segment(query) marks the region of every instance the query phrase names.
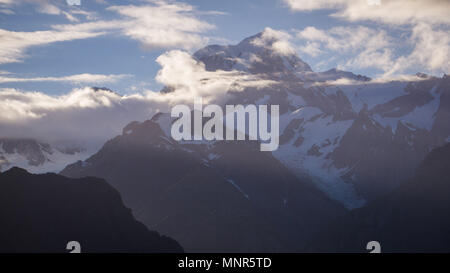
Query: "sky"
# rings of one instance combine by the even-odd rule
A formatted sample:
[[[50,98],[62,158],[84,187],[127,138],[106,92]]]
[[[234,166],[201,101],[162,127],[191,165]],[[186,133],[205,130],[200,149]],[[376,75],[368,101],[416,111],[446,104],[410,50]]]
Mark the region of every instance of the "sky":
[[[262,37],[277,38],[277,54],[296,54],[317,72],[335,68],[365,75],[381,81],[401,78],[421,72],[440,77],[450,71],[450,0],[226,0],[137,0],[131,1],[95,0],[0,0],[0,137],[34,138],[48,142],[72,139],[100,143],[120,133],[122,128],[131,121],[148,119],[157,112],[168,112],[173,105],[192,101],[192,97],[203,97],[205,103],[224,98],[231,86],[260,87],[272,84],[257,75],[243,74],[233,71],[208,71],[191,56],[195,51],[209,44],[235,44],[248,37],[263,31]],[[165,86],[177,86],[173,92],[166,94],[158,93]],[[93,92],[92,86],[109,88],[115,92]]]
[[[422,72],[438,76],[448,73],[450,66],[450,1],[444,0],[254,0],[190,0],[182,1],[142,0],[128,1],[96,0],[0,0],[0,88],[11,88],[28,91],[36,91],[51,95],[60,95],[85,86],[105,86],[121,94],[132,94],[150,90],[159,91],[163,84],[154,79],[162,66],[155,60],[167,51],[179,49],[190,54],[209,44],[234,44],[267,28],[284,33],[284,39],[295,49],[296,53],[316,71],[324,71],[335,67],[376,78],[391,77]]]

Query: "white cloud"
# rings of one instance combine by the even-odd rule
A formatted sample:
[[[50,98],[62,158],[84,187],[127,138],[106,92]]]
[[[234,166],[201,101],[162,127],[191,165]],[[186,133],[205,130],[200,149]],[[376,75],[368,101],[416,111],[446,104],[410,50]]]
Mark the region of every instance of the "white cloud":
[[[93,74],[83,73],[85,74],[80,74],[61,77],[42,77],[28,78],[8,77],[0,76],[0,83],[36,82],[68,82],[74,84],[88,84],[92,83],[96,84],[113,83],[132,75],[111,75]]]
[[[46,45],[57,42],[69,41],[79,39],[83,39],[95,37],[104,34],[103,32],[83,31],[74,30],[68,31],[48,30],[44,31],[22,32],[11,31],[0,29],[0,64],[6,63],[19,62],[23,60],[26,51],[29,47],[34,46]]]
[[[77,6],[81,5],[81,0],[66,0],[67,4],[70,5],[77,5]]]
[[[112,137],[121,133],[122,128],[131,121],[137,120],[142,121],[148,119],[158,111],[169,112],[172,105],[181,103],[192,105],[195,96],[202,96],[205,103],[213,102],[220,103],[226,98],[228,90],[240,91],[244,88],[265,88],[274,82],[261,79],[256,76],[232,71],[221,71],[213,72],[205,70],[204,64],[196,61],[188,53],[178,50],[173,50],[160,56],[156,61],[162,66],[156,77],[157,81],[174,89],[171,93],[162,93],[149,91],[125,96],[121,96],[115,93],[101,90],[96,92],[90,88],[75,89],[67,95],[53,96],[38,92],[26,92],[14,89],[0,89],[0,137],[26,137],[35,138],[48,142],[54,142],[62,140],[73,140],[85,142],[95,142],[99,144]],[[58,81],[63,80],[77,81],[78,80],[95,79],[85,75],[78,75],[54,79]]]
[[[75,4],[81,2],[78,0],[72,1],[75,5],[70,5],[67,3],[61,4],[65,1],[57,0],[17,0],[13,1],[7,0],[0,0],[0,8],[0,12],[8,14],[14,14],[14,11],[12,9],[24,4],[29,4],[35,7],[35,12],[51,15],[61,15],[65,17],[72,22],[77,22],[80,20],[75,15],[84,15],[86,19],[92,20],[91,19],[95,18],[95,12],[89,12],[81,9],[80,5]]]
[[[214,26],[195,17],[194,13],[194,8],[190,5],[179,3],[169,3],[162,1],[151,1],[148,5],[142,6],[126,5],[128,6],[112,6],[107,9],[118,13],[126,18],[121,25],[123,34],[131,38],[139,41],[144,47],[151,48],[167,48],[174,47],[186,49],[191,49],[203,45],[207,42],[207,38],[198,34],[214,28]]]
[[[299,50],[314,57],[332,52],[341,54],[348,53],[347,59],[340,66],[350,68],[376,68],[383,71],[383,76],[388,76],[415,69],[419,71],[431,73],[448,73],[450,66],[450,40],[449,35],[450,15],[450,1],[446,0],[326,0],[283,0],[293,11],[308,11],[324,9],[331,9],[331,16],[353,22],[368,21],[379,23],[376,28],[358,27],[333,28],[325,31],[310,27],[306,28],[297,35],[306,42]],[[382,29],[389,26],[390,34]],[[393,35],[393,30],[400,34]]]
[[[272,51],[282,55],[288,55],[295,54],[295,48],[290,41],[292,37],[289,33],[282,31],[275,30],[268,27],[266,27],[262,33],[261,37],[253,40],[254,46],[267,47]]]
[[[345,62],[340,66],[343,68],[376,68],[382,70],[387,70],[392,64],[392,48],[394,45],[393,40],[385,30],[377,30],[362,26],[354,27],[335,27],[328,30],[321,30],[311,26],[297,32],[297,37],[307,42],[305,45],[300,47],[300,51],[308,54],[314,57],[324,53],[335,52],[341,55],[350,55]]]
[[[287,5],[294,11],[309,11],[323,9],[330,9],[334,10],[333,16],[350,21],[360,21],[367,20],[391,24],[415,24],[421,22],[435,24],[450,24],[450,1],[446,0],[382,0],[378,1],[370,0],[365,1],[363,0],[284,0]]]
[[[316,42],[306,41],[306,44],[302,46],[299,46],[300,53],[301,52],[302,52],[314,57],[324,53],[320,48],[321,46],[320,44]]]
[[[309,41],[318,42],[322,43],[324,47],[336,51],[343,52],[357,50],[363,48],[373,51],[387,47],[391,44],[391,39],[385,30],[377,30],[362,26],[354,27],[334,27],[328,30],[321,30],[311,26],[297,32],[297,37]]]
[[[144,120],[150,118],[158,108],[153,101],[144,95],[137,94],[129,96],[121,96],[108,91],[100,91],[94,92],[91,88],[74,89],[70,94],[59,96],[52,96],[37,92],[23,92],[13,89],[0,89],[0,111],[3,113],[0,118],[0,132],[2,137],[31,137],[50,142],[64,140],[73,140],[92,143],[100,143],[120,133],[122,127],[132,120]]]
[[[369,0],[365,1],[359,0],[321,0],[317,1],[309,0],[284,0],[293,11],[307,11],[323,9],[333,10],[331,16],[353,22],[360,21],[370,21],[382,24],[372,28],[364,27],[337,27],[326,30],[321,30],[314,27],[308,27],[298,33],[298,37],[304,40],[304,44],[298,50],[314,57],[332,52],[340,54],[348,53],[347,59],[340,64],[341,67],[350,69],[361,68],[375,68],[381,70],[384,77],[415,69],[419,71],[431,73],[448,73],[450,68],[450,40],[449,35],[450,15],[450,1],[446,0]],[[400,36],[389,33],[382,28],[390,25],[390,31],[401,32]]]
[[[347,0],[284,0],[284,1],[292,10],[299,11],[310,11],[320,9],[331,9],[340,7],[344,5],[346,1]]]
[[[169,104],[187,103],[191,104],[194,97],[202,97],[205,103],[220,103],[226,98],[228,90],[240,91],[244,88],[252,87],[255,88],[261,88],[266,87],[274,83],[273,81],[265,80],[253,75],[235,71],[206,71],[204,64],[193,59],[188,53],[178,50],[174,50],[164,54],[157,58],[157,62],[162,66],[156,77],[156,80],[166,86],[174,88],[173,92],[157,97],[158,101],[165,101]]]
[[[336,80],[332,80],[323,82],[317,82],[312,85],[315,86],[321,86],[352,85],[356,86],[359,85],[364,85],[381,84],[388,83],[393,81],[404,82],[417,82],[424,81],[430,78],[426,77],[422,77],[417,75],[395,75],[397,76],[390,77],[386,77],[374,79],[368,82],[361,81],[349,79],[347,78],[341,78]]]
[[[144,5],[139,6],[131,5],[111,6],[106,9],[118,13],[122,18],[108,21],[102,20],[92,22],[76,24],[54,25],[52,28],[63,31],[103,31],[118,32],[132,39],[139,41],[143,47],[147,49],[162,48],[179,48],[189,50],[203,46],[210,40],[202,34],[215,27],[215,26],[197,18],[194,7],[183,3],[158,1],[150,1]]]
[[[31,4],[35,6],[35,10],[40,13],[54,15],[58,15],[62,14],[62,10],[60,8],[58,4],[58,1],[52,0],[0,0],[0,4],[4,7],[14,8],[16,6],[24,4]]]
[[[63,11],[62,14],[64,14],[69,21],[73,22],[77,22],[80,20],[71,14],[71,13]]]
[[[0,29],[0,64],[22,61],[28,48],[34,46],[44,45],[56,42],[90,38],[109,33],[119,33],[140,42],[144,48],[180,48],[188,50],[207,44],[208,39],[203,33],[215,27],[214,26],[197,18],[194,7],[183,3],[158,1],[148,1],[145,5],[137,6],[132,5],[112,6],[107,8],[123,17],[116,20],[100,20],[75,24],[52,25],[52,30],[48,30],[28,32],[17,32]],[[82,15],[89,19],[95,18],[95,14],[78,9],[72,9],[68,11],[61,10],[49,0],[39,0],[34,2],[37,6],[39,11],[51,14],[64,14],[72,23],[80,20],[74,15]],[[3,4],[12,5],[30,1],[24,0],[16,2],[1,0]]]
[[[450,38],[447,31],[434,28],[427,24],[419,24],[414,27],[409,41],[413,46],[413,50],[408,55],[400,56],[385,74],[387,75],[391,75],[405,70],[410,67],[423,67],[427,70],[439,73],[448,73],[450,70]]]
[[[62,13],[61,9],[57,6],[53,4],[52,4],[48,1],[34,1],[38,4],[37,11],[41,13],[53,15],[58,15]]]
[[[353,70],[363,68],[373,68],[378,69],[383,77],[404,73],[408,71],[432,73],[436,74],[447,73],[450,69],[450,39],[446,31],[425,23],[414,25],[411,31],[404,31],[401,37],[396,37],[381,28],[370,28],[361,26],[337,27],[326,30],[322,30],[311,26],[297,32],[297,37],[305,43],[299,47],[300,51],[315,57],[332,55],[338,58],[340,68]]]

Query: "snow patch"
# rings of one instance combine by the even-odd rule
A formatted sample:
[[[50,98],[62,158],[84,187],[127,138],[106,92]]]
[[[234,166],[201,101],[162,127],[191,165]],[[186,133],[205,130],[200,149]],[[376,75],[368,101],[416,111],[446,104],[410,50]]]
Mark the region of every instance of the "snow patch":
[[[398,82],[380,83],[370,83],[358,85],[344,85],[324,87],[327,94],[332,93],[336,93],[339,89],[346,95],[352,106],[353,110],[357,113],[361,111],[366,104],[369,110],[370,109],[377,105],[386,103],[402,95],[405,95],[406,93],[404,89],[408,83],[404,82],[396,81]]]
[[[298,178],[304,178],[305,175],[312,179],[319,189],[323,191],[331,198],[340,202],[350,209],[360,207],[365,204],[365,200],[356,192],[351,184],[347,183],[340,178],[348,170],[344,169],[338,169],[334,167],[332,160],[326,158],[339,144],[340,140],[353,123],[353,120],[341,121],[337,121],[333,122],[332,116],[317,116],[324,113],[320,109],[313,107],[305,107],[295,111],[290,114],[285,114],[280,117],[280,128],[284,130],[288,123],[293,119],[303,118],[305,121],[302,126],[303,131],[297,134],[287,143],[272,153],[276,158],[292,171]],[[314,145],[318,146],[320,155],[308,155],[308,150]],[[294,146],[294,142],[300,137],[303,137],[303,142],[298,147]]]
[[[412,124],[415,128],[424,129],[428,131],[431,131],[435,118],[435,113],[438,111],[440,103],[440,97],[435,95],[433,100],[423,106],[417,107],[412,111],[405,115],[401,117],[392,118],[390,117],[383,117],[378,114],[374,115],[373,118],[375,120],[384,127],[390,126],[394,135],[396,131],[400,121],[410,129]]]
[[[52,154],[43,151],[44,155],[47,159],[46,162],[41,165],[37,166],[33,166],[29,164],[28,159],[24,156],[17,153],[8,154],[4,153],[3,156],[9,164],[2,166],[2,171],[5,171],[13,167],[18,167],[26,170],[31,173],[37,174],[50,172],[57,173],[61,171],[68,165],[81,160],[82,161],[90,157],[90,156],[96,152],[89,151],[91,152],[85,151],[80,153],[70,154],[61,153],[55,149]]]
[[[239,192],[243,194],[243,195],[246,199],[250,199],[248,194],[247,194],[231,179],[227,179],[227,183],[228,182],[234,186]]]

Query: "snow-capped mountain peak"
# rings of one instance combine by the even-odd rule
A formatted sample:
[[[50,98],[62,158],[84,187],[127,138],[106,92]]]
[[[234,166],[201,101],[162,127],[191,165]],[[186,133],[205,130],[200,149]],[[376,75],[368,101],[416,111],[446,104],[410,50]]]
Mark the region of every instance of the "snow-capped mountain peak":
[[[236,45],[211,45],[197,51],[193,56],[203,62],[209,71],[222,70],[228,71],[233,70],[245,71],[253,74],[268,73],[292,73],[306,71],[312,71],[309,65],[300,59],[293,49],[290,48],[289,44],[275,35],[271,35],[264,31],[253,36],[246,38]]]
[[[323,72],[316,72],[311,69],[310,65],[303,61],[282,34],[276,33],[272,30],[265,30],[265,31],[244,39],[239,43],[235,45],[213,45],[207,46],[197,51],[193,56],[198,60],[204,63],[206,70],[211,71],[223,70],[226,71],[237,70],[253,74],[264,75],[264,77],[287,81],[318,82],[335,81],[341,79],[346,79],[354,81],[371,81],[369,77],[354,74],[354,73],[333,68]]]

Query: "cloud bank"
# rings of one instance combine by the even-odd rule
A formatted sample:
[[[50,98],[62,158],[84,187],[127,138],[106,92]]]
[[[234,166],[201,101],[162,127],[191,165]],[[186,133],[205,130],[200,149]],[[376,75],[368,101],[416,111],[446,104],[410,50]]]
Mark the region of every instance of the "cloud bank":
[[[83,88],[77,88],[67,94],[59,96],[53,96],[40,92],[29,92],[8,88],[0,89],[0,137],[26,137],[35,138],[47,142],[57,142],[63,140],[70,140],[87,143],[102,144],[106,140],[120,134],[123,127],[130,122],[136,120],[141,121],[146,120],[158,112],[170,112],[171,107],[176,104],[186,104],[192,107],[194,96],[202,96],[205,102],[221,103],[227,96],[227,91],[232,90],[238,92],[248,87],[259,88],[270,86],[273,82],[261,79],[256,76],[231,71],[206,72],[204,64],[196,61],[187,52],[175,50],[161,55],[156,61],[162,66],[156,77],[157,81],[173,90],[169,93],[148,91],[137,94],[122,96],[108,90],[95,90],[89,87]],[[78,80],[87,76],[76,75],[68,78],[72,80]],[[67,80],[62,77],[54,80]]]

